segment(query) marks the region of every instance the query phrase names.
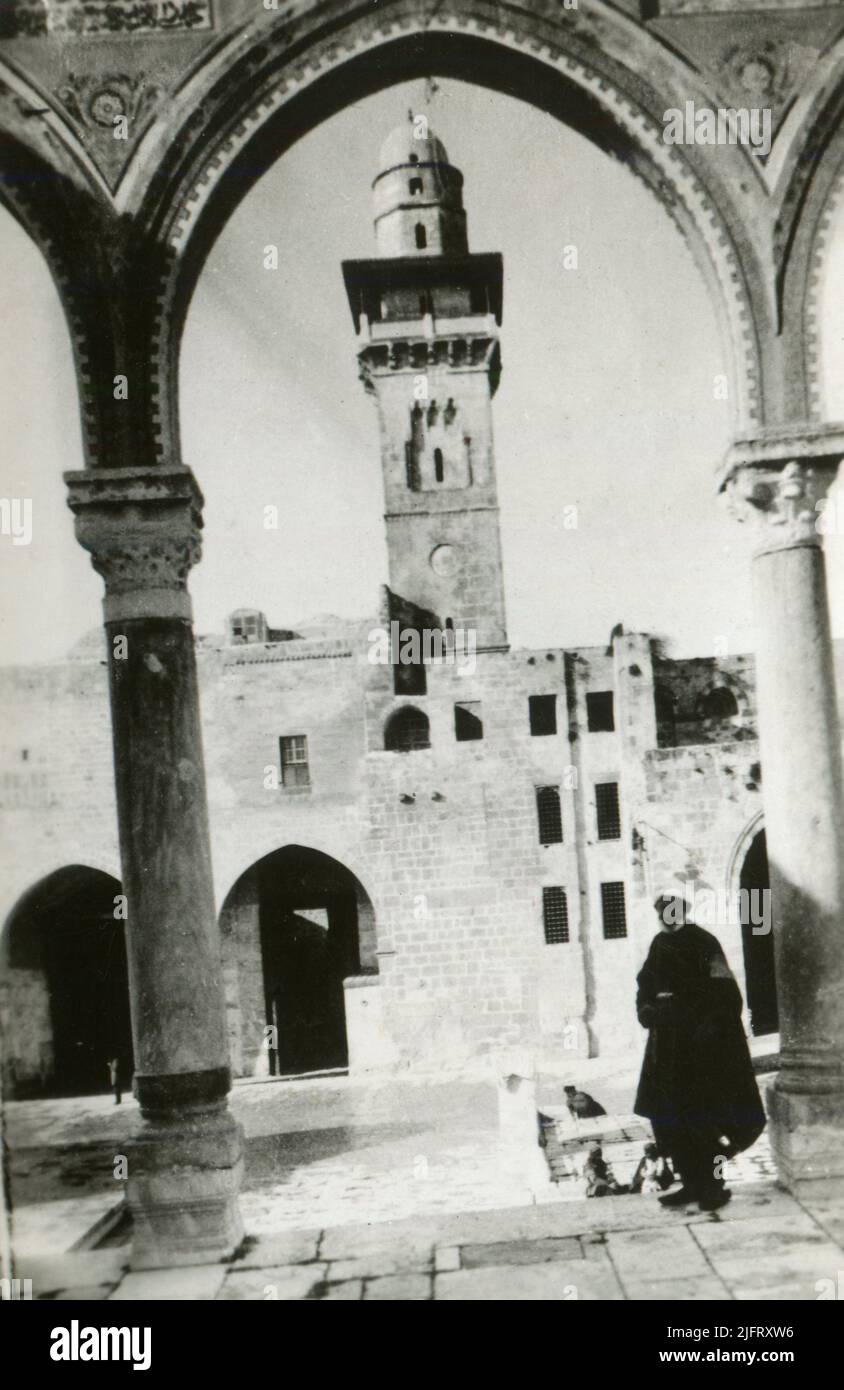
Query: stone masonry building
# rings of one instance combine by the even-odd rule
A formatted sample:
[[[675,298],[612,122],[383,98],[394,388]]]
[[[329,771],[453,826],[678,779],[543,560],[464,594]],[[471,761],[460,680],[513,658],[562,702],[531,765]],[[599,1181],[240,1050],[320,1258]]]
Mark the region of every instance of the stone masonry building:
[[[492,400],[501,370],[502,258],[469,253],[460,173],[420,117],[389,134],[374,182],[376,257],[344,264],[362,379],[378,410],[390,573],[377,616],[363,623],[321,618],[295,629],[273,630],[258,609],[233,613],[224,636],[199,638],[197,649],[215,886],[221,932],[229,1046],[235,1076],[410,1065],[458,1067],[505,1043],[528,1043],[545,1059],[621,1054],[639,1046],[634,979],[656,925],[651,904],[659,891],[708,896],[709,916],[744,992],[754,1033],[776,1031],[772,937],[754,903],[754,921],[738,921],[738,891],[768,888],[752,657],[672,659],[650,635],[615,629],[605,647],[513,650],[507,641],[492,429]],[[104,642],[95,634],[55,666],[0,671],[3,704],[1,808],[14,875],[7,887],[1,992],[4,1090],[19,1096],[107,1087],[107,1060],[117,1054],[129,1072],[132,1052]]]

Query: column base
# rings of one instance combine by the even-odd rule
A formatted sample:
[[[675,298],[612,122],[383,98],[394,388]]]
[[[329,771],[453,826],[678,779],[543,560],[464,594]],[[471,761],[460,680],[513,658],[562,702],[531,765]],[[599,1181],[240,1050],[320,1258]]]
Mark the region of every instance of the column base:
[[[130,1264],[134,1270],[223,1262],[232,1256],[245,1236],[237,1200],[243,1172],[243,1134],[225,1105],[215,1109],[183,1113],[171,1120],[156,1116],[128,1150],[127,1205],[133,1220],[133,1243]]]
[[[779,1089],[776,1082],[768,1094],[769,1134],[780,1181],[790,1191],[798,1196],[844,1196],[844,1095],[839,1091],[820,1093],[800,1093]]]

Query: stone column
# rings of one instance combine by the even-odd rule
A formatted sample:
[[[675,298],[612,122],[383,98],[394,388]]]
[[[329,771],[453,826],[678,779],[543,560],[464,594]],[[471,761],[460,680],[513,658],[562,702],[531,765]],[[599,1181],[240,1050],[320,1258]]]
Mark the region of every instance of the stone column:
[[[243,1236],[236,1197],[242,1170],[242,1137],[225,1100],[230,1084],[219,942],[214,908],[191,606],[185,580],[198,557],[202,497],[188,468],[123,467],[66,474],[77,537],[105,582],[105,608],[115,772],[124,894],[128,897],[127,943],[137,1095],[146,1126],[128,1153],[127,1201],[134,1221],[133,1267],[140,1268],[219,1261],[231,1255]]]
[[[844,1186],[844,784],[822,544],[822,504],[844,454],[844,428],[826,428],[797,433],[775,432],[736,444],[728,457],[722,484],[732,512],[753,528],[757,679],[765,825],[771,874],[776,970],[781,1036],[781,1068],[769,1100],[770,1133],[781,1179],[792,1191],[809,1186],[817,1194]]]

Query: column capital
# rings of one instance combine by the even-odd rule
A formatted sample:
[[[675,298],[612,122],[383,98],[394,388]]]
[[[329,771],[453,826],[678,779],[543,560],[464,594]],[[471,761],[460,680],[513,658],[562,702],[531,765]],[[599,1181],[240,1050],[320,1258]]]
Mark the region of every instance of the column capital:
[[[741,523],[751,522],[754,534],[756,553],[763,553],[797,547],[822,546],[821,509],[819,505],[835,480],[844,451],[844,425],[773,429],[737,439],[729,450],[719,476],[719,491],[724,495],[728,511]]]
[[[64,474],[78,542],[91,554],[93,567],[105,580],[104,610],[106,622],[148,617],[192,619],[192,612],[187,587],[187,573],[200,557],[203,497],[189,467],[162,467],[93,468]]]

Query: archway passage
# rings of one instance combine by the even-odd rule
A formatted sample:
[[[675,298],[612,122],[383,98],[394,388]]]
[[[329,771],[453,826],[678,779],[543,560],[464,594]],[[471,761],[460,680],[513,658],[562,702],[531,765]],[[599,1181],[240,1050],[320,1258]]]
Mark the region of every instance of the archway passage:
[[[14,910],[5,932],[0,1000],[4,1041],[4,1092],[14,1098],[93,1094],[110,1090],[109,1061],[116,1056],[124,1088],[132,1082],[133,1058],[127,966],[123,922],[115,917],[115,897],[122,892],[119,882],[101,871],[74,865],[50,875],[29,892]]]
[[[747,1005],[751,1021],[751,1032],[756,1036],[772,1033],[778,1031],[778,1012],[775,973],[773,932],[761,933],[758,928],[763,915],[762,906],[767,900],[770,884],[765,832],[761,829],[754,838],[745,857],[740,876],[742,912],[742,937],[745,966]],[[770,915],[765,913],[764,920],[770,925]]]
[[[293,1075],[347,1068],[350,1057],[346,1027],[344,980],[351,976],[376,973],[374,915],[369,898],[356,877],[340,863],[318,850],[292,845],[269,854],[239,879],[225,901],[221,917],[224,968],[228,991],[232,1061],[236,1073]]]

